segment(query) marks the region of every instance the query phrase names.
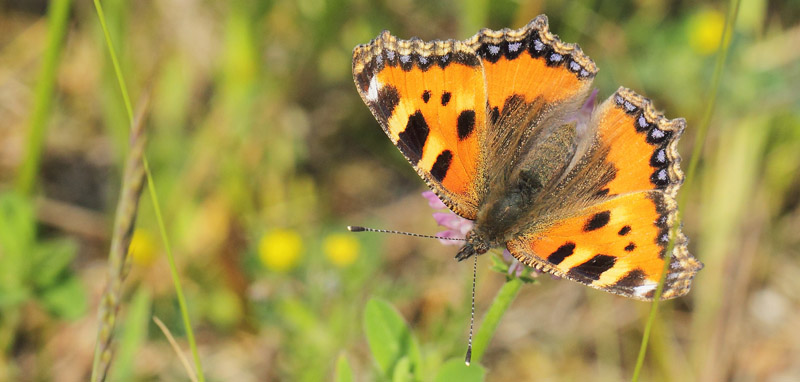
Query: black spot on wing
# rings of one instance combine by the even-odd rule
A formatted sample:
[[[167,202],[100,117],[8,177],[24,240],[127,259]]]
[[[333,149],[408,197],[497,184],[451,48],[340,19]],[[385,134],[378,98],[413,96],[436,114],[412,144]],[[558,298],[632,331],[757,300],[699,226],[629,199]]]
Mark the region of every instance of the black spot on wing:
[[[570,269],[567,275],[574,277],[586,277],[596,282],[604,272],[612,268],[615,264],[616,258],[613,256],[598,254],[593,257],[589,260]]]
[[[624,277],[618,280],[615,284],[615,286],[625,288],[633,288],[642,285],[645,278],[645,274],[642,270],[637,268],[628,272]]]
[[[659,230],[658,236],[654,239],[654,243],[661,247],[659,256],[662,260],[666,254],[666,248],[670,239],[670,231],[671,225],[668,218],[668,211],[661,193],[654,193],[648,196],[655,204],[657,213],[659,217],[653,222]]]
[[[449,92],[443,92],[442,96],[441,97],[441,104],[442,106],[446,106],[449,102],[451,99],[451,93]]]
[[[396,87],[387,84],[380,88],[378,92],[378,99],[377,103],[379,107],[386,119],[389,119],[393,114],[394,109],[398,105],[400,98],[399,93]]]
[[[618,233],[619,236],[624,236],[628,234],[631,230],[631,226],[627,225],[621,228]]]
[[[423,72],[430,68],[436,59],[436,56],[431,56],[421,55],[417,54],[416,56],[415,54],[415,61],[417,65]]]
[[[527,39],[523,39],[518,41],[504,41],[501,45],[502,50],[507,60],[511,60],[515,59],[523,52],[527,51]]]
[[[480,57],[489,62],[494,63],[503,57],[502,47],[498,44],[490,43],[483,43],[477,48],[477,52]]]
[[[586,223],[583,229],[584,233],[585,232],[596,230],[605,226],[609,222],[610,218],[610,211],[606,211],[600,212],[593,215]]]
[[[562,65],[566,62],[571,60],[571,56],[567,54],[563,54],[553,51],[546,55],[545,54],[546,64],[552,67],[557,67]]]
[[[666,148],[664,147],[660,147],[655,150],[651,156],[650,161],[650,166],[655,168],[666,167],[669,163],[669,158],[667,157]]]
[[[443,69],[445,68],[451,63],[452,59],[452,54],[450,53],[446,53],[444,54],[436,57],[436,61],[439,67]]]
[[[636,247],[635,243],[631,242],[625,247],[624,246],[624,250],[628,252],[632,252]]]
[[[469,137],[473,131],[475,127],[475,110],[463,110],[459,115],[457,119],[457,131],[459,140],[463,140]]]
[[[465,65],[472,67],[480,66],[480,59],[476,54],[463,51],[456,51],[452,53],[452,61]]]
[[[425,90],[422,95],[422,99],[424,103],[428,103],[428,100],[429,102],[431,96],[431,92],[429,90]]]
[[[565,258],[573,254],[576,246],[574,242],[567,242],[561,246],[555,251],[548,256],[547,260],[551,263],[557,265],[561,263]]]
[[[426,142],[430,130],[422,112],[418,110],[408,118],[406,129],[399,134],[398,146],[411,163],[416,166],[421,158],[424,146]]]
[[[438,181],[441,182],[445,177],[448,171],[453,158],[453,153],[449,150],[443,150],[438,156],[430,171],[431,175]]]
[[[656,188],[660,189],[664,189],[670,184],[671,180],[667,169],[668,168],[665,167],[656,169],[650,177],[651,183],[656,186]]]
[[[414,60],[417,56],[416,54],[401,54],[403,55],[398,55],[398,62],[401,69],[405,71],[409,71],[415,67]]]
[[[640,108],[630,101],[626,99],[618,93],[614,95],[616,105],[622,109],[625,113],[629,115],[636,116],[640,110]]]
[[[662,143],[670,140],[673,134],[672,131],[663,130],[656,126],[655,126],[647,133],[647,137],[646,141],[651,144],[655,145],[659,145]]]
[[[539,36],[538,32],[533,32],[528,36],[527,43],[527,49],[529,54],[533,57],[541,57],[546,56],[553,51],[552,47],[543,42]]]

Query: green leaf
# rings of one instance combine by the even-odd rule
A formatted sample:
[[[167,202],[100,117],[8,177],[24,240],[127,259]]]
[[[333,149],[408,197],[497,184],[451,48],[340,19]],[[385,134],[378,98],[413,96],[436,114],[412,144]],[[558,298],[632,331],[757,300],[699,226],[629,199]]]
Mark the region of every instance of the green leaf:
[[[526,268],[526,271],[521,275],[519,277],[520,280],[527,284],[535,284],[539,281],[533,277],[530,276],[530,268]]]
[[[30,275],[32,283],[39,288],[47,288],[57,282],[59,278],[67,268],[74,257],[76,253],[76,248],[73,242],[66,240],[53,240],[48,242],[42,243],[33,251],[33,270]]]
[[[341,353],[338,358],[336,363],[335,378],[335,382],[353,382],[354,378],[353,377],[352,369],[347,358],[344,353]]]
[[[506,275],[508,274],[508,269],[509,265],[498,255],[495,253],[490,257],[491,261],[490,269]]]
[[[402,357],[396,364],[392,376],[392,382],[408,382],[414,380],[412,372],[412,366],[410,361],[408,357]]]
[[[474,363],[469,366],[465,365],[464,360],[456,358],[449,360],[443,364],[436,376],[435,381],[438,382],[448,382],[452,381],[467,382],[479,382],[484,380],[486,371],[482,366]]]
[[[69,277],[57,286],[44,291],[39,299],[46,309],[56,316],[68,319],[76,319],[83,315],[87,308],[87,297],[84,287],[76,277]]]
[[[34,211],[31,200],[13,192],[0,193],[0,250],[11,253],[13,255],[21,255],[27,252],[31,244],[34,244],[36,224]]]
[[[30,291],[26,288],[20,287],[8,288],[4,288],[0,284],[0,311],[11,308],[28,300],[31,296]]]
[[[421,359],[417,343],[401,315],[387,302],[373,298],[367,302],[364,314],[364,328],[369,346],[373,356],[384,375],[388,377],[393,377],[395,367],[402,357],[407,357],[410,364],[410,369],[418,379],[421,379]]]

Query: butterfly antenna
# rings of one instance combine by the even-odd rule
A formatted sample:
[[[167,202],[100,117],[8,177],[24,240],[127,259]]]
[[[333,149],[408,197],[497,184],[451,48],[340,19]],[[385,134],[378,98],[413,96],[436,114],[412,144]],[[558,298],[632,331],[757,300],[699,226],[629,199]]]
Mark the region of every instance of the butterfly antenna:
[[[462,241],[466,240],[463,238],[458,238],[446,237],[431,235],[427,235],[407,232],[391,230],[379,229],[371,228],[360,226],[347,226],[347,229],[351,232],[372,232],[385,233],[405,235],[415,237],[436,239],[445,240]]]
[[[466,366],[469,366],[471,362],[472,351],[473,329],[474,325],[475,305],[475,292],[476,288],[477,266],[477,260],[478,256],[474,256],[473,269],[473,281],[472,285],[471,306],[470,324],[469,331],[468,342],[468,346],[465,358],[465,362]]]

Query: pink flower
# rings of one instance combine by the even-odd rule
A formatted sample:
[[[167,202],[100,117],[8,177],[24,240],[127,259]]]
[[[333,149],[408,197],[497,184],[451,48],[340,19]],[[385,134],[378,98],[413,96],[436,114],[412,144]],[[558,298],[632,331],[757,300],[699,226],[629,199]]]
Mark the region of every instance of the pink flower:
[[[505,262],[510,264],[508,268],[508,275],[510,276],[512,275],[516,277],[520,277],[525,269],[527,267],[520,262],[514,257],[510,253],[507,249],[504,249],[502,255]]]
[[[428,201],[429,206],[434,209],[444,209],[448,207],[442,202],[441,201],[435,193],[431,191],[426,191],[422,193],[422,196],[425,197]]]
[[[437,233],[436,236],[451,238],[457,238],[464,239],[467,233],[472,229],[473,225],[472,221],[461,217],[450,211],[445,212],[435,212],[433,216],[437,223],[442,226],[449,229]],[[447,208],[432,191],[425,191],[421,195],[428,200],[429,206],[435,209],[443,209]],[[454,245],[459,246],[463,245],[463,241],[453,240],[439,240],[443,245]]]

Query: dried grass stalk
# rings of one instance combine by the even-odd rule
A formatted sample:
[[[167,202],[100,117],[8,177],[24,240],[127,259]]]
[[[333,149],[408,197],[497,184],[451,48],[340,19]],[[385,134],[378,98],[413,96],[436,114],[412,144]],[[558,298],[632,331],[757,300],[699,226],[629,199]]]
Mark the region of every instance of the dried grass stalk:
[[[98,315],[99,324],[91,380],[95,382],[104,381],[108,373],[113,354],[112,347],[115,326],[122,296],[122,286],[129,269],[128,252],[135,225],[139,200],[145,181],[145,169],[143,164],[145,141],[143,118],[148,104],[144,101],[133,123],[130,139],[130,148],[124,170],[122,186],[116,212],[109,255],[108,268],[108,282],[100,303]]]

